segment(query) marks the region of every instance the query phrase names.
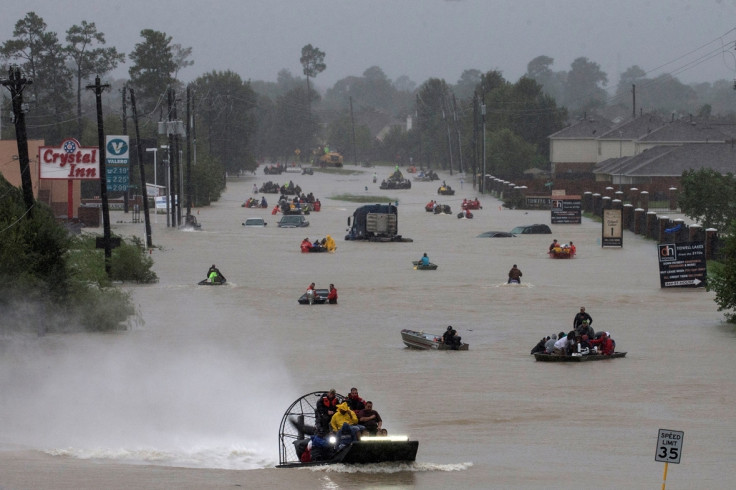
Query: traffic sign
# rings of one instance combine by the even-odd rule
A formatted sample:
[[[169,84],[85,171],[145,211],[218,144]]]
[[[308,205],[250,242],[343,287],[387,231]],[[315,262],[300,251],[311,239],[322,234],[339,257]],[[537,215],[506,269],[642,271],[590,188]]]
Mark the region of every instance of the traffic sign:
[[[679,464],[682,453],[682,447],[684,435],[684,431],[676,431],[664,429],[659,429],[658,435],[657,446],[655,457],[655,461],[670,463]]]

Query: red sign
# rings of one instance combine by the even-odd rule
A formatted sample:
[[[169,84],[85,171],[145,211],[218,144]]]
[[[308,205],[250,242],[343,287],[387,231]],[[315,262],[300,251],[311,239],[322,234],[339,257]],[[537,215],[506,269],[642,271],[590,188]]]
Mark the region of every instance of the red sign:
[[[95,147],[82,147],[76,139],[71,138],[62,142],[59,147],[51,147],[45,146],[39,148],[39,178],[44,179],[87,180],[98,180],[100,176],[99,148]]]

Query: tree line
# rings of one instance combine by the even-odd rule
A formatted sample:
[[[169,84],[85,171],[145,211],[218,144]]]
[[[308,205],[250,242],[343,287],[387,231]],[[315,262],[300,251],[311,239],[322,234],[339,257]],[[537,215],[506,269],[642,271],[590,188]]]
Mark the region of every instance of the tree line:
[[[193,128],[196,139],[195,204],[205,204],[218,197],[224,183],[223,174],[254,170],[260,161],[309,161],[314,150],[324,144],[343,153],[347,162],[384,161],[453,170],[480,171],[481,150],[485,148],[486,171],[507,179],[519,179],[528,168],[547,168],[549,156],[548,136],[578,117],[596,111],[622,116],[634,113],[632,89],[635,85],[642,110],[677,111],[704,115],[736,113],[731,86],[724,83],[685,85],[667,74],[651,79],[636,65],[624,71],[614,94],[606,92],[608,77],[595,62],[583,57],[575,59],[568,70],[553,70],[554,59],[540,55],[528,63],[527,73],[515,82],[506,80],[500,71],[465,70],[455,83],[433,77],[418,85],[405,75],[391,81],[379,66],[368,67],[361,76],[345,77],[321,93],[313,86],[320,73],[327,69],[326,53],[308,43],[299,53],[304,77],[281,69],[275,82],[251,81],[230,70],[204,73],[186,86],[192,91]],[[125,89],[135,90],[144,142],[149,147],[157,145],[157,122],[168,120],[172,110],[182,112],[184,85],[178,78],[181,70],[194,64],[191,48],[176,43],[166,33],[144,28],[140,40],[127,55],[105,45],[105,37],[91,21],[69,27],[63,42],[36,13],[30,12],[16,23],[12,38],[0,44],[0,57],[4,70],[16,63],[32,81],[27,118],[29,136],[54,144],[73,134],[83,144],[96,144],[96,123],[92,99],[82,88],[92,77],[108,75],[121,64],[128,63],[128,79],[115,81],[105,99],[105,131],[112,135],[126,130]],[[175,93],[173,110],[166,104],[169,89]],[[3,123],[3,137],[11,137],[12,125]],[[3,93],[3,116],[7,118],[9,102]]]

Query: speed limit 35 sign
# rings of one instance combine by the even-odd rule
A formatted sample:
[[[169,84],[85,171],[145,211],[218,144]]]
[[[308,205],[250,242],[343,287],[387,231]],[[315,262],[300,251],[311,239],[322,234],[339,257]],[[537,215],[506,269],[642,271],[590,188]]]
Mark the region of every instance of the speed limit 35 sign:
[[[679,464],[682,453],[682,448],[684,435],[684,431],[676,431],[664,429],[659,429],[658,435],[657,446],[655,457],[655,461],[669,463]]]

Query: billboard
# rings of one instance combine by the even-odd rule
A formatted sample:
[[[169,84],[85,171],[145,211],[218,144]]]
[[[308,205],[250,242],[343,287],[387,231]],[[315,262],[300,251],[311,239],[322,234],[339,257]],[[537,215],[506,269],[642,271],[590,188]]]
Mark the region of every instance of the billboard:
[[[661,243],[657,245],[661,288],[684,287],[705,287],[707,280],[707,271],[705,253],[705,245],[703,241],[695,241],[691,242],[669,243]]]
[[[551,198],[551,224],[581,224],[581,209],[582,211],[581,197],[569,195],[557,196],[553,195]]]
[[[129,187],[129,137],[126,135],[108,135],[106,138],[106,179],[108,191],[127,191]]]
[[[623,235],[623,215],[621,209],[604,209],[602,219],[602,236],[601,243],[602,247],[622,247]]]

